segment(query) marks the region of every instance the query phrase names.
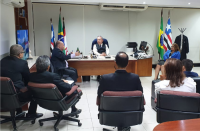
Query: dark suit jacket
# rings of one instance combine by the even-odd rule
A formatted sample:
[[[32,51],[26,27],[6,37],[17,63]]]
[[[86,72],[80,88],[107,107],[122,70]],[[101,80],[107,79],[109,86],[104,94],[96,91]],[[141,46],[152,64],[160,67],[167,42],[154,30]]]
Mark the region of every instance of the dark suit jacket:
[[[39,83],[52,83],[56,85],[59,90],[62,94],[64,96],[66,95],[64,94],[71,90],[71,85],[68,84],[64,82],[58,74],[49,72],[47,71],[43,71],[45,72],[35,72],[30,74],[30,82]]]
[[[1,63],[1,76],[4,77],[9,77],[13,82],[15,87],[18,89],[24,88],[28,84],[29,80],[29,76],[30,74],[28,65],[27,61],[20,59],[14,56],[8,56],[4,58],[3,58],[0,63]]]
[[[183,35],[183,40],[182,47],[181,48],[182,48],[181,52],[181,56],[180,60],[186,59],[187,57],[187,55],[185,54],[189,53],[189,42],[187,36]],[[181,35],[180,35],[176,37],[175,41],[176,45],[177,43],[180,49],[181,42]]]
[[[98,96],[100,97],[103,92],[106,91],[133,91],[138,90],[143,92],[143,88],[142,87],[141,82],[138,75],[132,73],[128,73],[124,70],[116,70],[116,72],[115,73],[103,75],[101,78],[99,87],[98,88]]]
[[[66,67],[66,63],[65,60],[71,59],[71,54],[67,55],[64,54],[60,49],[56,48],[54,48],[52,52],[51,60],[52,64],[54,67],[55,71],[56,71],[60,68]]]

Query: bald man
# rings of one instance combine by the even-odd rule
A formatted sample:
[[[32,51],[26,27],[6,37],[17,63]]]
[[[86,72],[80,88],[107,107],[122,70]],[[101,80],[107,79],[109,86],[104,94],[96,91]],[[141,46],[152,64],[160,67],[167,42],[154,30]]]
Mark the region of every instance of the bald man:
[[[61,41],[57,41],[55,46],[56,46],[53,50],[52,52],[51,61],[54,67],[55,72],[59,73],[57,72],[59,71],[57,70],[62,69],[63,73],[62,71],[62,74],[69,75],[69,77],[71,77],[74,81],[75,82],[76,82],[78,77],[77,70],[73,68],[68,66],[68,64],[67,60],[76,57],[74,56],[79,56],[80,54],[79,52],[73,53],[75,54],[71,54],[65,55],[63,52],[63,51],[65,48],[64,43]]]
[[[97,94],[99,98],[103,92],[106,91],[133,91],[138,90],[143,92],[143,88],[141,84],[141,82],[138,75],[133,73],[130,73],[126,72],[126,68],[128,64],[128,55],[124,52],[118,52],[115,59],[115,69],[116,69],[115,73],[107,74],[102,76],[100,81],[100,85],[99,85]]]

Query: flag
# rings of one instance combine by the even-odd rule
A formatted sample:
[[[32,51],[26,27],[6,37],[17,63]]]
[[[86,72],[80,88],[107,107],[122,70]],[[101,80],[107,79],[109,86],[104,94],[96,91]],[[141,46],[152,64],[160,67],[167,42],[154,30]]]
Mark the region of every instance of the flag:
[[[165,51],[166,51],[171,49],[172,41],[172,37],[171,24],[170,19],[169,17],[165,31],[164,40],[164,47]]]
[[[64,44],[63,31],[61,19],[61,14],[60,12],[59,18],[58,31],[58,41],[62,41]]]
[[[55,45],[55,38],[53,25],[51,22],[51,43],[50,50],[52,55],[52,50],[54,49]]]
[[[163,60],[164,51],[163,42],[164,42],[163,39],[164,38],[163,35],[163,19],[162,15],[163,11],[162,9],[161,16],[161,22],[159,34],[157,44],[158,53],[159,53],[162,60]]]
[[[63,50],[63,51],[66,56],[68,51],[67,46],[67,42],[66,35],[65,26],[64,17],[63,20],[63,34],[64,40],[65,50]]]

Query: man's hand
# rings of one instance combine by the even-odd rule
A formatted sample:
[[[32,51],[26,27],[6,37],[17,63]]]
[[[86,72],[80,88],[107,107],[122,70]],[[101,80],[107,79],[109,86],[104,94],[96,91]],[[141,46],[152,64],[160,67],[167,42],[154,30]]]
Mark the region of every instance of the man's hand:
[[[68,81],[63,79],[62,80],[66,83],[68,83]]]
[[[77,52],[76,51],[75,56],[79,56],[80,54],[81,53]]]
[[[100,55],[102,56],[106,56],[106,53],[104,52]]]
[[[20,88],[20,92],[24,92],[23,93],[29,90],[27,89],[29,88],[25,87],[21,89]]]

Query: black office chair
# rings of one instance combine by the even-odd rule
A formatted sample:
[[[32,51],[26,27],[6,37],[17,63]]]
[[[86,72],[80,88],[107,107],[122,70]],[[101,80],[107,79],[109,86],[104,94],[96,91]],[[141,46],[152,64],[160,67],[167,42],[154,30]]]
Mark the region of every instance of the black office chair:
[[[40,126],[43,126],[43,123],[44,121],[57,120],[54,126],[55,131],[58,131],[59,129],[57,127],[61,120],[67,120],[71,121],[78,122],[78,126],[81,126],[80,120],[73,118],[70,117],[72,116],[76,116],[78,119],[78,113],[76,112],[63,115],[63,111],[64,111],[68,110],[71,106],[75,105],[79,100],[82,94],[82,91],[78,89],[77,90],[78,86],[73,86],[71,90],[68,92],[67,92],[65,97],[63,97],[59,90],[57,88],[54,84],[42,84],[29,82],[28,84],[28,88],[33,92],[33,98],[35,99],[39,106],[40,106],[46,109],[54,111],[58,111],[58,113],[53,112],[54,116],[54,117],[47,118],[45,119],[41,119],[39,120]],[[77,94],[72,96],[70,95],[75,91],[77,91]],[[68,98],[70,99],[67,99]]]
[[[193,79],[196,83],[196,92],[199,93],[200,93],[200,77],[193,77]]]
[[[67,80],[72,80],[71,76],[70,79],[69,77],[69,75],[67,75],[63,74],[63,70],[65,70],[65,66],[64,68],[55,69],[51,61],[50,63],[50,67],[49,71],[53,73],[57,73],[62,79],[65,79],[69,78],[69,79]]]
[[[200,95],[199,93],[181,92],[177,91],[173,91],[161,90],[157,95],[157,107],[156,105],[157,111],[157,122],[160,123],[169,121],[182,120],[189,119],[200,118]]]
[[[144,97],[141,91],[105,91],[100,98],[100,99],[99,103],[97,98],[97,104],[99,104],[99,121],[101,125],[106,125],[111,126],[118,127],[118,131],[130,131],[130,126],[137,125],[142,123],[144,108]],[[108,131],[107,129],[103,129],[103,131]]]
[[[92,41],[91,50],[93,50],[94,43],[95,44],[97,44],[97,38]],[[107,45],[109,49],[109,45],[107,39],[103,38],[103,44]]]
[[[1,124],[12,121],[12,123],[14,131],[17,131],[17,128],[15,120],[32,120],[32,122],[30,123],[34,124],[36,119],[35,117],[31,118],[27,118],[23,116],[25,116],[25,112],[23,112],[17,115],[15,115],[15,112],[17,108],[20,108],[26,104],[30,102],[28,101],[23,102],[19,100],[18,95],[21,93],[17,93],[15,88],[10,78],[6,77],[0,77],[0,81],[1,101],[1,109],[8,110],[9,110],[11,116],[2,116],[1,114],[0,118],[5,120],[1,120],[0,123]]]

